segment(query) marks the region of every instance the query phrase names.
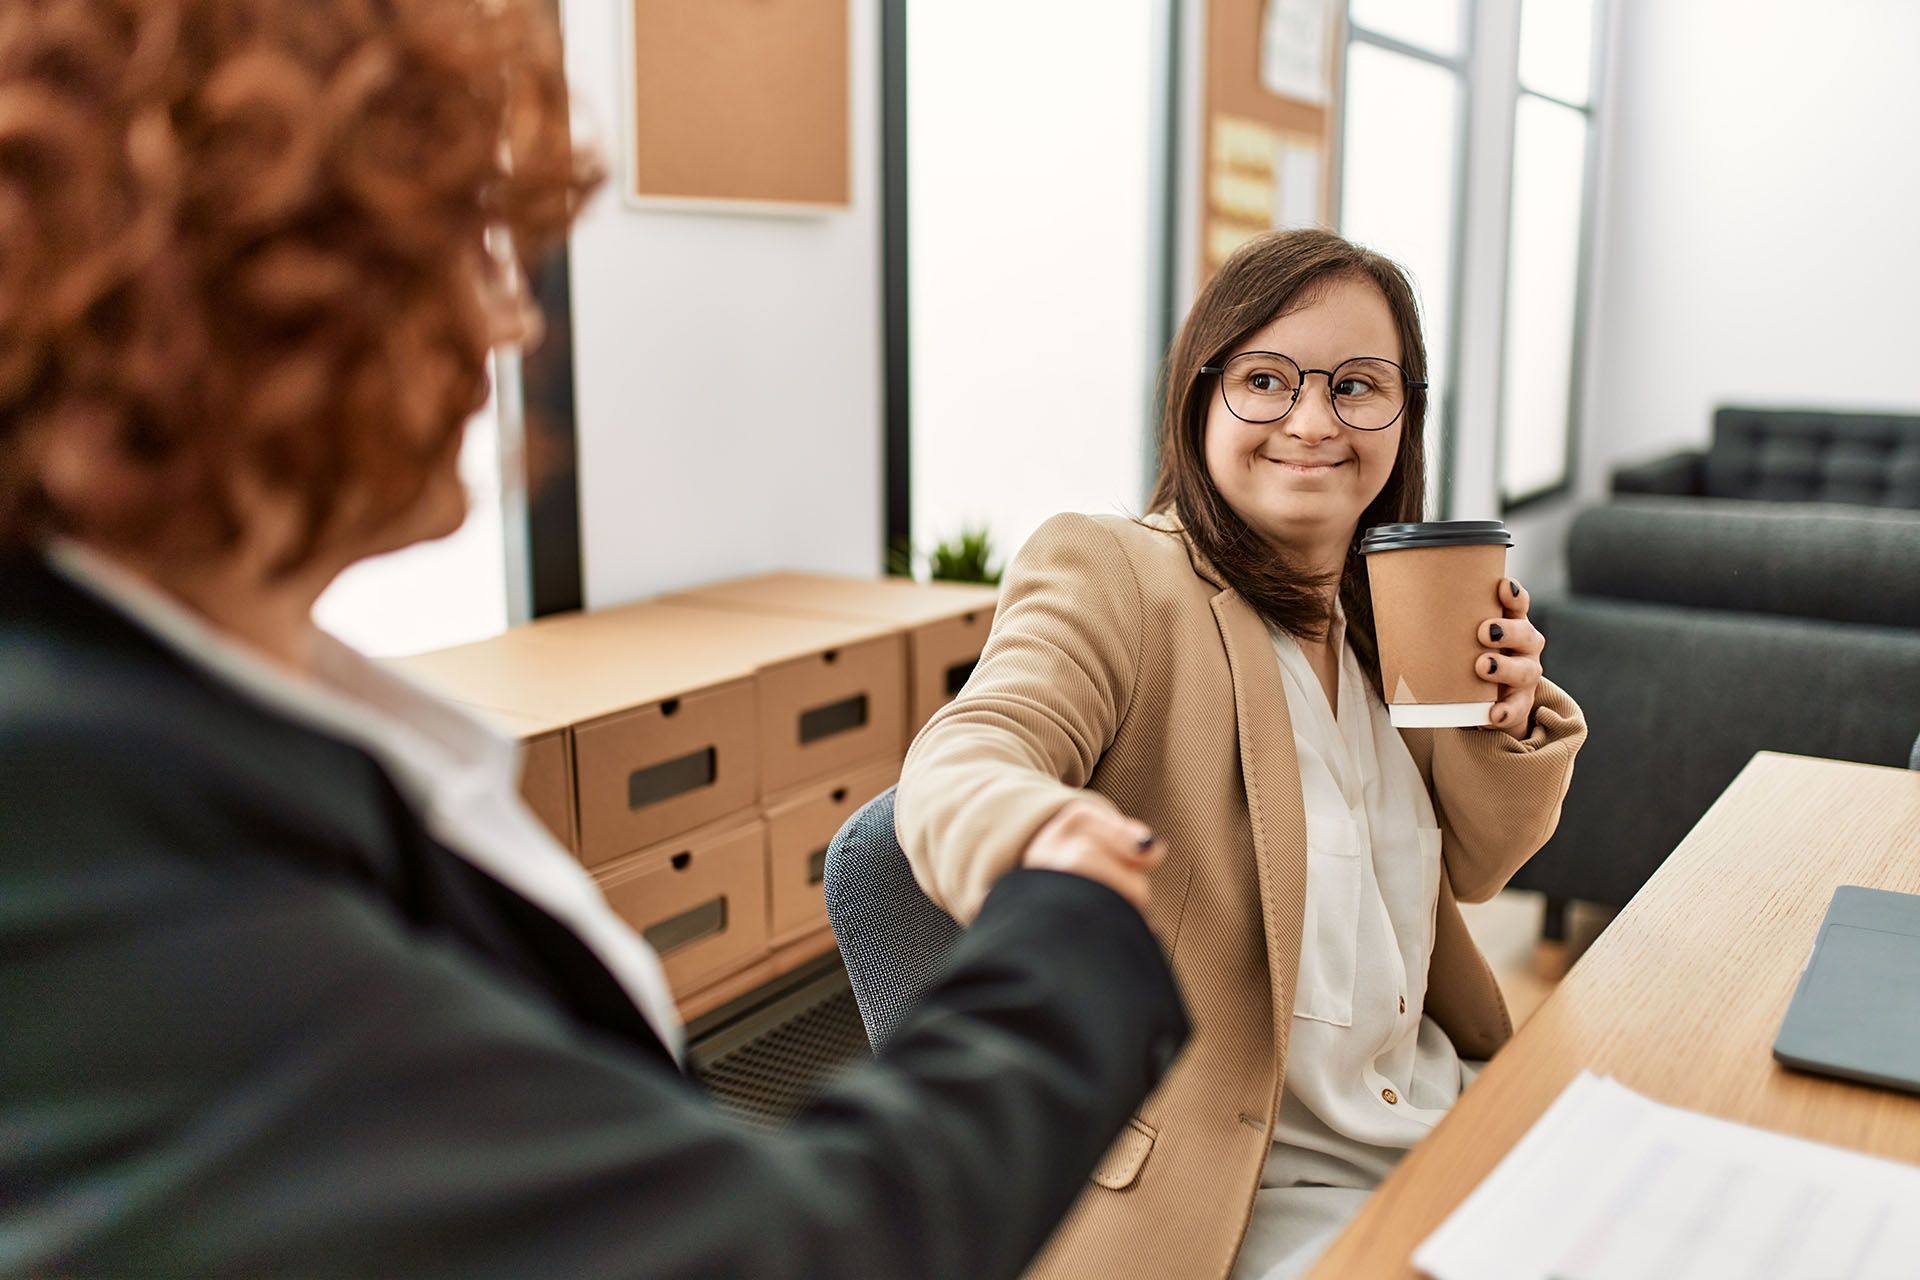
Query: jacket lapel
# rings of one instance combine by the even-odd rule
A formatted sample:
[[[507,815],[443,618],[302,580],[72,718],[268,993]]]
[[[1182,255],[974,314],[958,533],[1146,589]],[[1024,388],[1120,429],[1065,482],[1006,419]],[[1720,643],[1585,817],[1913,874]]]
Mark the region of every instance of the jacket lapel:
[[[568,926],[432,837],[380,764],[360,748],[285,717],[224,684],[168,648],[117,609],[60,576],[34,556],[0,556],[0,669],[28,695],[56,705],[65,722],[113,721],[89,710],[103,699],[121,697],[192,728],[203,748],[184,757],[198,773],[181,773],[180,789],[196,797],[190,811],[206,823],[206,840],[231,839],[232,828],[260,832],[259,856],[292,862],[321,877],[344,877],[381,908],[394,911],[423,936],[451,940],[503,981],[532,990],[590,1031],[623,1041],[676,1073],[681,1067],[616,977]],[[14,689],[0,686],[0,703]]]
[[[1267,957],[1276,1055],[1284,1063],[1289,1037],[1302,931],[1306,882],[1306,825],[1297,754],[1284,689],[1268,630],[1256,612],[1231,590],[1223,590],[1210,601],[1230,667],[1242,773],[1249,811]]]

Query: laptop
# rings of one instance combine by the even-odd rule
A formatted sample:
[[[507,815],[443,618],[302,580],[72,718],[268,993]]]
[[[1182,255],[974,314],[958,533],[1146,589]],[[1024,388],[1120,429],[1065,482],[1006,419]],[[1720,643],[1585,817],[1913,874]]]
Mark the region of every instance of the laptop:
[[[1774,1057],[1789,1068],[1920,1093],[1920,896],[1848,885],[1837,888],[1774,1044]]]

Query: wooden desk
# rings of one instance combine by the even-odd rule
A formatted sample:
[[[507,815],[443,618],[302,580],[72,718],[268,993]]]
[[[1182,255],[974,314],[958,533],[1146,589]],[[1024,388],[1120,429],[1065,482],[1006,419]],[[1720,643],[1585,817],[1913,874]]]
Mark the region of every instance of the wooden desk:
[[[1920,1162],[1920,1098],[1788,1072],[1771,1060],[1772,1043],[1835,887],[1846,884],[1920,893],[1920,772],[1761,753],[1752,760],[1697,826],[1428,1138],[1407,1156],[1309,1275],[1314,1279],[1415,1276],[1410,1254],[1490,1171],[1582,1068],[1608,1075],[1659,1102],[1900,1160]]]

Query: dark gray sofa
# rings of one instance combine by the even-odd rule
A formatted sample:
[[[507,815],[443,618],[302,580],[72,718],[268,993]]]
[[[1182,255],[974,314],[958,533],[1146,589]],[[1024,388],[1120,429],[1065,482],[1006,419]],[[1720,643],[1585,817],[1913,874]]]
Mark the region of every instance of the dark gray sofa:
[[[1557,938],[1568,899],[1623,906],[1755,752],[1763,749],[1905,767],[1920,732],[1920,512],[1708,499],[1625,498],[1577,515],[1569,536],[1569,591],[1535,601],[1534,619],[1548,637],[1545,671],[1581,703],[1590,725],[1557,834],[1513,881],[1549,896],[1546,936]]]
[[[1920,416],[1721,407],[1715,411],[1708,448],[1683,451],[1617,471],[1612,480],[1614,494],[1715,497],[1800,502],[1838,502],[1869,506],[1920,509]]]

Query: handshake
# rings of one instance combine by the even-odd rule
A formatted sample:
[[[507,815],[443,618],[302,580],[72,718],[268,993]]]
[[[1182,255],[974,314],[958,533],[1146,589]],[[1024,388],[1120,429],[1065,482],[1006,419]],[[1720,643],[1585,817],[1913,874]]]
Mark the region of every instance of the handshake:
[[[1082,875],[1113,889],[1144,914],[1150,901],[1149,874],[1165,860],[1165,850],[1146,823],[1123,816],[1104,804],[1089,800],[1072,800],[1032,836],[1021,857],[1022,867]]]

